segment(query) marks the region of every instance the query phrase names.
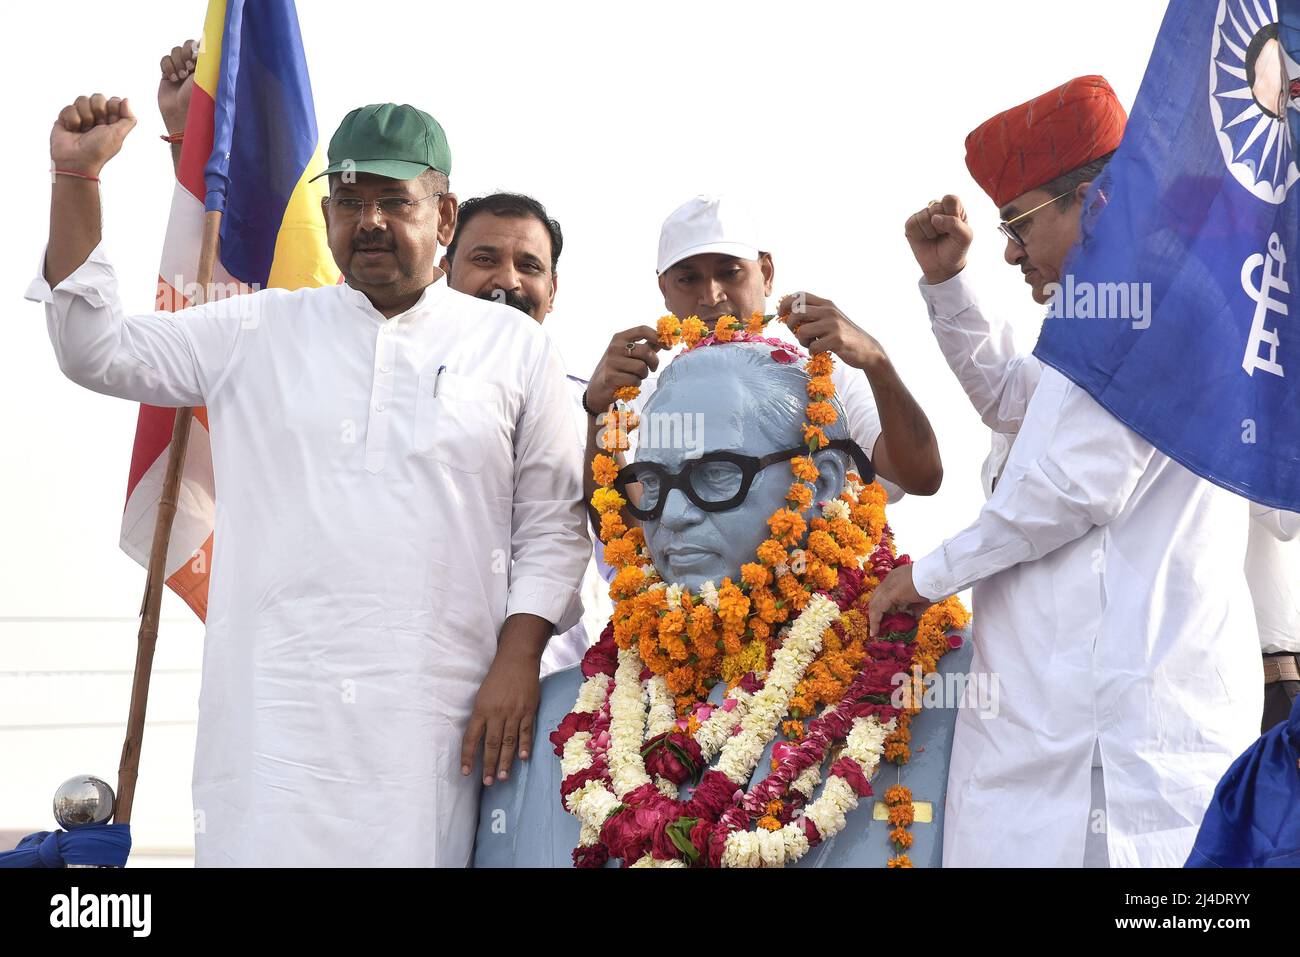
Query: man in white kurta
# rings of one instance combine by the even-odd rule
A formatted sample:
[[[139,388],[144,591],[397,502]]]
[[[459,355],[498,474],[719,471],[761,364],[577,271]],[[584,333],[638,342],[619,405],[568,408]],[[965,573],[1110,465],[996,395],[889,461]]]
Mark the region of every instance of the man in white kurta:
[[[960,712],[949,779],[944,865],[1026,864],[1074,866],[1090,862],[1181,865],[1220,775],[1255,735],[1251,719],[1254,625],[1242,572],[1247,504],[1181,468],[1104,412],[1088,395],[1031,356],[1016,355],[1009,328],[985,323],[961,270],[970,236],[959,201],[950,196],[909,219],[908,236],[929,281],[921,285],[943,353],[995,438],[983,475],[989,502],[976,523],[918,562],[911,582],[919,596],[938,598],[974,584],[974,672],[997,676],[998,716]],[[1122,135],[1123,113],[1104,79],[1086,76],[990,120],[968,138],[968,165],[1008,219],[1006,261],[1021,268],[1040,302],[1077,234],[1078,209],[1088,183]],[[1106,808],[1101,823],[1089,814],[1093,799]]]
[[[1050,368],[1045,369],[998,487],[975,523],[914,564],[912,581],[918,595],[934,601],[981,582],[972,672],[997,676],[997,717],[964,707],[959,714],[950,770],[944,858],[946,866],[1014,865],[1077,866],[1083,862],[1094,746],[1105,770],[1106,836],[1111,865],[1178,866],[1185,861],[1213,789],[1232,760],[1256,738],[1262,698],[1257,636],[1244,577],[1246,502],[1190,473],[1115,420],[1083,391]]]
[[[830,350],[837,357],[831,376],[846,415],[851,438],[870,456],[891,503],[907,493],[934,495],[943,478],[937,441],[924,412],[911,395],[880,343],[850,320],[831,301],[803,292],[781,299],[777,319],[767,324],[762,336],[816,353]],[[696,316],[710,329],[723,314],[748,319],[754,312],[765,313],[773,286],[774,264],[747,208],[732,198],[699,194],[670,212],[661,227],[656,272],[666,308],[680,318]],[[586,457],[589,462],[599,451],[599,438],[605,426],[599,415],[613,402],[616,389],[635,385],[641,392],[631,408],[639,416],[656,388],[658,337],[655,328],[643,325],[616,333],[591,378],[583,403],[589,416]],[[668,424],[660,442],[680,440],[700,452],[706,451],[705,422]],[[644,423],[628,436],[633,451],[642,433],[664,423]],[[589,494],[594,489],[589,468],[584,474]]]
[[[407,309],[386,318],[367,295],[347,284],[299,291],[268,290],[171,313],[124,316],[114,273],[100,245],[53,288],[39,275],[28,296],[43,301],[59,367],[74,381],[97,392],[163,406],[207,406],[218,499],[193,782],[197,865],[465,866],[472,850],[481,778],[460,773],[461,738],[508,617],[531,614],[564,631],[581,615],[575,592],[590,551],[580,503],[579,454],[564,376],[554,349],[537,325],[514,309],[451,291],[440,273]],[[88,216],[89,203],[56,185],[55,212]],[[43,269],[54,270],[55,233]],[[76,132],[76,110],[64,121]]]
[[[986,497],[990,496],[1002,472],[1044,367],[1034,355],[1017,351],[1012,330],[1004,320],[983,310],[964,272],[934,286],[922,280],[919,287],[930,316],[932,330],[944,356],[991,435],[991,449],[980,473]],[[1273,695],[1273,708],[1265,707],[1263,731],[1287,717],[1296,685],[1296,662],[1300,656],[1300,541],[1286,539],[1277,527],[1274,510],[1252,505],[1244,569],[1251,595],[1265,667],[1275,661],[1276,674],[1265,674],[1265,696]]]
[[[498,192],[461,202],[455,234],[440,264],[452,289],[478,298],[505,303],[543,325],[553,312],[558,286],[558,262],[563,249],[563,233],[560,225],[537,199],[519,193]],[[605,627],[612,611],[606,576],[614,572],[602,562],[603,548],[597,539],[594,553],[581,582],[582,620],[549,641],[541,659],[541,678],[577,664]],[[579,442],[586,434],[586,416],[580,401],[588,382],[571,374],[566,377]]]
[[[174,314],[123,316],[115,276],[101,249],[52,292],[38,278],[29,293],[46,301],[50,333],[61,368],[77,383],[99,392],[159,406],[207,406],[218,500],[194,777],[197,864],[464,865],[472,846],[480,780],[458,774],[461,735],[506,616],[523,612],[546,618],[562,630],[577,622],[576,587],[588,554],[579,505],[577,437],[559,359],[537,324],[511,308],[456,293],[437,281],[410,312],[386,320],[350,286],[257,293],[256,325],[243,322],[249,304],[229,299]]]

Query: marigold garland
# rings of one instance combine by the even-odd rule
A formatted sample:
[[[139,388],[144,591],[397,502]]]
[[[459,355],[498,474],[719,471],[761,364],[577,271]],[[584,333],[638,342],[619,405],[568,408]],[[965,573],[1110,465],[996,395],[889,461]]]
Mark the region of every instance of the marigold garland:
[[[575,864],[599,864],[616,849],[636,858],[625,865],[769,862],[794,858],[843,825],[843,814],[871,789],[867,782],[878,760],[907,761],[910,717],[919,711],[919,694],[900,707],[867,705],[864,714],[880,710],[881,721],[854,719],[855,758],[843,757],[832,765],[824,794],[799,817],[821,778],[819,754],[828,731],[808,737],[810,718],[848,730],[836,712],[892,664],[907,661],[927,675],[951,646],[947,635],[970,617],[954,598],[933,607],[918,621],[908,618],[908,634],[884,634],[874,642],[867,633],[866,604],[885,573],[908,557],[894,557],[892,537],[885,519],[885,493],[877,483],[865,487],[851,472],[844,492],[807,519],[819,470],[811,457],[829,443],[823,428],[837,421],[829,352],[807,359],[809,401],[802,429],[808,455],[791,460],[792,482],[784,504],[768,520],[770,534],[735,580],[707,583],[695,594],[659,579],[640,528],[628,527],[622,516],[625,500],[613,487],[619,468],[610,454],[598,454],[590,467],[598,488],[592,497],[608,564],[617,569],[609,591],[616,604],[607,633],[621,660],[616,674],[602,642],[583,659],[589,677],[578,707],[551,737],[566,764],[562,797],[584,822]],[[811,598],[842,593],[837,613],[795,674],[772,722],[787,738],[784,763],[774,756],[771,776],[752,788],[743,812],[734,806],[715,822],[679,816],[651,854],[631,837],[625,821],[606,841],[601,822],[609,823],[633,796],[673,818],[677,785],[698,771],[724,741],[753,723],[741,720],[791,638],[790,623],[812,613]],[[710,330],[696,317],[663,316],[656,325],[661,346],[695,348],[720,342],[749,341],[773,343],[773,360],[788,363],[796,358],[789,345],[759,337],[770,317],[755,312],[745,323],[726,315]],[[638,424],[628,405],[640,395],[637,387],[619,388],[600,442],[607,453],[629,448],[628,434]],[[599,727],[600,714],[625,716],[608,729],[628,744],[644,735],[645,774],[626,762],[611,771],[610,733],[574,729]],[[907,789],[891,788],[887,794],[892,844],[901,852],[911,846],[912,803]],[[641,686],[650,688],[650,725],[636,729],[634,699],[614,690],[634,680],[635,668],[643,668]],[[745,746],[751,759],[731,767],[730,776],[746,780],[763,737]],[[703,704],[719,679],[728,687],[725,708]],[[890,867],[912,866],[905,853],[887,861]],[[700,797],[682,806],[681,814],[698,814]],[[591,696],[604,689],[608,694],[602,710]],[[599,782],[611,781],[616,799]],[[594,677],[613,679],[595,688]]]

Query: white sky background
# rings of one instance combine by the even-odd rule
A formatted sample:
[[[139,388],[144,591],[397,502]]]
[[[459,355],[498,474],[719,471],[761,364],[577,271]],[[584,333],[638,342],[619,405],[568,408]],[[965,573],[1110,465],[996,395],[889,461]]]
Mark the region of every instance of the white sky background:
[[[937,432],[945,467],[944,488],[932,499],[908,499],[890,510],[900,549],[918,557],[973,520],[982,502],[978,476],[989,438],[934,344],[902,226],[907,215],[948,191],[964,197],[977,236],[968,268],[987,308],[1011,319],[1023,350],[1031,350],[1041,316],[1018,272],[1003,262],[996,211],[965,170],[963,139],[984,118],[1078,75],[1102,72],[1128,107],[1135,96],[1166,4],[1153,0],[1041,1],[1016,13],[1005,3],[946,0],[907,4],[661,2],[641,5],[298,0],[322,140],[353,106],[382,101],[410,102],[439,118],[454,154],[452,188],[462,199],[500,188],[525,192],[543,201],[566,232],[556,309],[545,324],[573,373],[587,377],[614,331],[655,320],[664,310],[653,274],[659,224],[676,205],[698,192],[727,192],[752,204],[775,258],[777,293],[805,290],[827,297],[881,341]],[[137,613],[145,574],[116,547],[137,407],[82,390],[61,377],[39,307],[21,297],[38,264],[48,223],[48,131],[60,108],[83,92],[129,96],[141,122],[102,176],[106,243],[128,312],[151,310],[173,178],[155,99],[160,55],[201,28],[205,0],[137,0],[111,8],[90,0],[13,6],[0,73],[12,94],[6,106],[5,199],[13,216],[0,238],[6,312],[0,358],[0,693],[0,827],[48,826],[48,797],[63,776],[90,769],[114,781],[130,678],[53,680],[17,675],[22,669],[131,668],[136,626],[130,621],[43,624],[19,619],[51,617],[129,619]],[[146,738],[137,812],[137,842],[152,800],[170,823],[151,836],[159,843],[187,842],[189,772],[201,631],[182,602],[167,594],[159,655],[174,654],[184,685],[149,716],[181,723]],[[56,721],[65,707],[112,728],[59,734],[17,726]],[[23,772],[45,747],[57,753],[39,772]]]

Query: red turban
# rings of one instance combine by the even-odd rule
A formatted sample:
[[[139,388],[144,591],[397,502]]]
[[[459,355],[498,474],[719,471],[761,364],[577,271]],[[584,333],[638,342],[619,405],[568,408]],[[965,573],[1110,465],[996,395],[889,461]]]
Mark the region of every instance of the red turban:
[[[1112,88],[1102,76],[1092,75],[1073,79],[1059,87],[988,119],[966,138],[966,162],[972,176],[999,207],[1028,192],[1115,150],[1122,137],[1127,117]]]

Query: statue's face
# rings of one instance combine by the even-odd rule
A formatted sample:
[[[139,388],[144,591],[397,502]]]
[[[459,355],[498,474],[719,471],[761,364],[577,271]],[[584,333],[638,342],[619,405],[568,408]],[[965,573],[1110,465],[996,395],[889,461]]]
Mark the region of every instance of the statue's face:
[[[770,534],[767,519],[784,504],[786,492],[793,480],[789,461],[773,464],[757,474],[743,503],[722,513],[704,511],[691,502],[680,489],[670,490],[660,517],[642,523],[654,564],[665,581],[678,583],[694,591],[706,580],[719,584],[725,576],[738,581],[741,564],[756,561],[756,549]],[[653,398],[652,408],[655,415],[679,415],[690,422],[697,413],[703,414],[703,433],[691,448],[639,447],[636,461],[657,463],[675,474],[690,456],[722,450],[758,457],[798,446],[798,435],[792,434],[779,444],[762,433],[752,396],[746,393],[744,380],[732,377],[682,376],[660,389]]]

